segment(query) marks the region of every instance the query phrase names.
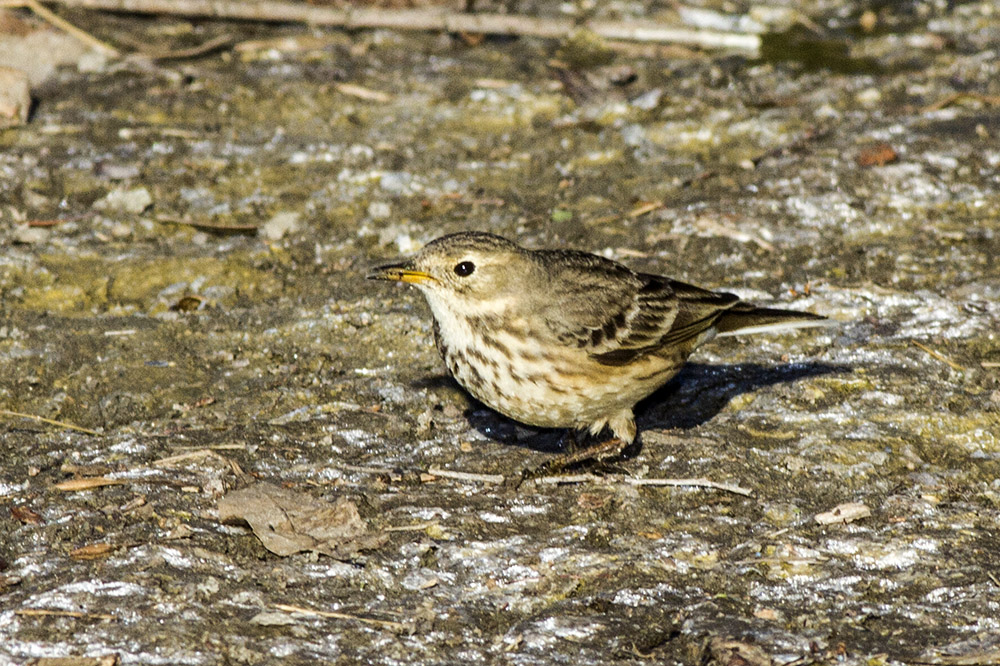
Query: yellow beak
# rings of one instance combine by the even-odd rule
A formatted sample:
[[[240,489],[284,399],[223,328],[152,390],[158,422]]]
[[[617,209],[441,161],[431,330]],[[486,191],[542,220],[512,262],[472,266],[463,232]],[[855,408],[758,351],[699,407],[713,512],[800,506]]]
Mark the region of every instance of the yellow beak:
[[[434,281],[434,278],[428,273],[410,268],[408,264],[393,264],[377,267],[367,275],[367,279],[378,280],[398,281],[413,284],[419,284],[427,282]]]

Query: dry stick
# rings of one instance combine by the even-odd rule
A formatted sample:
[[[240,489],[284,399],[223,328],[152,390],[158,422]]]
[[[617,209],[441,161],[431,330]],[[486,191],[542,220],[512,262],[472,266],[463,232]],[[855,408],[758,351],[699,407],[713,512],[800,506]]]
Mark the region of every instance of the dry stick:
[[[915,340],[911,340],[912,344],[925,352],[934,358],[948,365],[955,370],[963,371],[965,368],[947,357],[943,354]]]
[[[0,415],[25,418],[81,432],[95,436],[101,436],[100,432],[65,422],[46,418],[36,415],[6,410],[0,410]]]
[[[385,628],[398,632],[404,631],[405,627],[402,623],[391,621],[374,619],[345,613],[324,611],[288,604],[277,603],[273,606],[282,611],[310,616],[358,621],[362,623]]]
[[[262,21],[267,22],[298,22],[312,25],[341,27],[347,29],[374,28],[532,36],[559,39],[571,34],[581,26],[571,19],[530,17],[515,15],[454,13],[423,9],[398,9],[336,8],[274,1],[248,2],[236,0],[51,0],[65,6],[133,13]],[[762,43],[759,35],[673,28],[649,21],[594,21],[586,22],[585,27],[606,40],[682,44],[709,49],[734,49],[758,51]]]
[[[337,465],[333,465],[334,468],[344,471],[366,474],[383,475],[390,476],[394,474],[400,475],[404,473],[403,471],[390,468],[344,464],[339,464]]]
[[[504,482],[505,478],[504,475],[472,473],[448,470],[435,466],[428,467],[427,473],[439,477],[462,481],[478,482],[500,484]]]
[[[112,479],[105,477],[85,477],[66,480],[52,485],[55,489],[68,492],[75,492],[115,485],[125,485],[133,482],[133,481],[122,479]]]
[[[386,532],[424,531],[429,528],[439,526],[439,521],[433,520],[411,525],[392,526],[381,528]]]
[[[736,485],[717,482],[702,478],[671,479],[667,478],[636,478],[624,477],[621,482],[637,486],[697,487],[715,489],[745,496],[752,496],[752,491]],[[426,472],[434,476],[462,481],[478,482],[498,484],[502,483],[506,478],[502,475],[471,473],[443,469],[437,466],[430,466]],[[589,473],[582,473],[573,475],[554,475],[531,479],[536,483],[557,485],[589,482],[608,483],[608,478]],[[364,473],[382,474],[401,473],[400,471],[381,468],[374,468],[349,465],[337,465],[339,469]]]
[[[210,52],[230,45],[234,40],[232,35],[224,34],[211,39],[197,46],[185,49],[171,51],[153,52],[143,52],[143,55],[154,60],[170,60],[195,58],[206,54]]]
[[[51,616],[81,618],[89,618],[107,620],[116,620],[117,618],[113,615],[98,613],[88,613],[75,611],[71,611],[48,609],[40,609],[29,608],[15,610],[14,613],[21,616]]]
[[[625,477],[622,482],[630,485],[645,486],[697,487],[715,489],[745,496],[752,496],[752,491],[736,485],[721,483],[702,478],[675,479],[663,478],[633,478]],[[606,482],[605,478],[592,474],[584,473],[575,475],[555,475],[533,479],[534,483],[557,484],[580,483],[589,481],[596,482]]]
[[[37,15],[51,24],[108,56],[117,58],[120,54],[118,50],[78,28],[40,4],[37,0],[0,0],[0,7],[14,7],[28,8]]]
[[[665,478],[626,478],[625,482],[632,485],[643,486],[697,487],[715,489],[745,496],[752,496],[752,491],[736,485],[717,482],[702,478],[671,479]]]

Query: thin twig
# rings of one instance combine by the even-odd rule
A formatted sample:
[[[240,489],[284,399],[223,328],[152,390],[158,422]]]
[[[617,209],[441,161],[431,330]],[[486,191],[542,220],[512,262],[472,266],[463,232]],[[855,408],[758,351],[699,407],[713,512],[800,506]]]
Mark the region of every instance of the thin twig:
[[[0,410],[0,415],[25,418],[81,432],[95,436],[101,436],[100,432],[65,422],[47,418],[35,415],[7,410]]]
[[[333,26],[347,29],[378,28],[464,33],[531,36],[544,38],[561,39],[581,28],[573,19],[532,17],[518,15],[457,13],[428,9],[406,9],[342,8],[276,1],[247,2],[239,0],[53,0],[65,6],[133,13],[277,22],[296,22],[319,26]],[[709,49],[734,49],[757,52],[761,45],[760,36],[752,34],[672,28],[650,21],[591,21],[583,26],[605,40],[682,44]]]
[[[581,473],[579,474],[570,474],[545,476],[527,479],[529,481],[539,484],[549,484],[554,485],[573,484],[590,482],[607,484],[611,482],[607,477],[603,477],[592,473]]]
[[[911,657],[906,661],[916,664],[926,664],[940,666],[994,666],[1000,662],[1000,650],[994,649],[976,653],[961,655],[942,654],[926,656]]]
[[[715,236],[728,238],[742,243],[753,242],[763,249],[769,251],[773,252],[775,248],[772,244],[756,235],[751,234],[736,228],[724,225],[706,216],[702,216],[694,221],[694,226],[704,232]]]
[[[86,44],[110,57],[119,57],[120,53],[117,49],[109,45],[63,19],[42,5],[36,0],[0,0],[0,7],[8,7],[12,8],[19,7],[29,9],[41,18]]]
[[[51,616],[81,618],[89,618],[107,620],[117,620],[116,616],[99,613],[89,613],[74,611],[43,609],[32,609],[19,609],[14,611],[15,615],[26,616]]]
[[[348,83],[334,83],[335,89],[342,94],[360,99],[384,104],[392,101],[392,96],[380,91],[370,89],[359,85]]]
[[[341,464],[333,466],[338,470],[365,474],[384,475],[394,475],[402,474],[402,472],[398,470],[387,468],[368,466],[364,466],[345,464]]]
[[[206,448],[198,448],[198,449],[175,455],[159,459],[152,463],[153,466],[168,466],[178,462],[211,457],[225,458]]]
[[[939,352],[915,340],[911,340],[911,343],[925,352],[934,358],[945,363],[956,370],[965,371],[964,367],[958,364]]]
[[[463,481],[481,482],[485,483],[502,484],[505,479],[504,475],[472,473],[447,470],[436,466],[432,466],[426,471],[431,475]]]
[[[196,46],[184,49],[180,49],[171,51],[151,52],[144,52],[140,55],[156,60],[177,60],[195,58],[230,45],[234,40],[233,35],[223,34]]]
[[[274,604],[274,607],[283,611],[327,618],[352,620],[371,625],[386,628],[396,632],[401,632],[405,631],[405,626],[401,623],[392,621],[372,619],[346,613],[323,611],[287,604]]]
[[[411,525],[392,526],[383,528],[383,531],[390,532],[423,531],[431,527],[438,526],[440,521],[432,520],[434,521],[428,521]]]
[[[752,496],[752,491],[736,485],[717,482],[702,478],[663,479],[653,478],[626,478],[624,482],[638,486],[662,486],[685,487],[697,487],[715,489],[745,496]]]
[[[112,479],[105,477],[85,477],[66,480],[52,485],[55,489],[68,492],[75,492],[89,490],[102,487],[116,485],[125,485],[131,483],[131,481],[122,479]]]
[[[634,478],[626,477],[620,481],[629,485],[640,486],[696,487],[714,489],[746,496],[752,496],[752,491],[736,485],[721,483],[702,478],[671,479],[667,478]],[[537,483],[558,484],[583,483],[587,482],[608,483],[608,479],[591,473],[572,475],[554,475],[532,479]]]
[[[949,106],[957,102],[962,99],[973,99],[981,102],[988,106],[996,106],[1000,105],[1000,96],[990,95],[969,91],[958,91],[950,94],[926,106],[920,110],[923,113],[940,110]]]
[[[252,234],[258,232],[258,225],[252,224],[229,224],[227,225],[172,218],[168,216],[157,216],[156,221],[161,223],[188,226],[211,233],[230,234]],[[159,134],[169,136],[170,134],[166,131],[161,131]],[[190,136],[179,138],[192,138],[196,135],[190,132]],[[182,129],[177,132],[185,132]]]

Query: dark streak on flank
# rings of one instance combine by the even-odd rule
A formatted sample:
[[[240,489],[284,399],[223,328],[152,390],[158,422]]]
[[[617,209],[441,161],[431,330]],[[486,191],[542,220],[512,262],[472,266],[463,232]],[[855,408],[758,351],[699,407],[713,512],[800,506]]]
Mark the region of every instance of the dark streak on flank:
[[[497,369],[499,365],[495,359],[488,357],[479,350],[470,346],[465,352],[469,358],[478,362],[482,365]]]
[[[554,382],[552,377],[539,373],[533,373],[524,377],[524,381],[537,385],[544,386],[545,390],[560,394],[565,394],[569,392],[566,389]]]
[[[508,357],[510,353],[508,348],[497,340],[493,335],[483,332],[480,339],[483,344],[496,350]]]

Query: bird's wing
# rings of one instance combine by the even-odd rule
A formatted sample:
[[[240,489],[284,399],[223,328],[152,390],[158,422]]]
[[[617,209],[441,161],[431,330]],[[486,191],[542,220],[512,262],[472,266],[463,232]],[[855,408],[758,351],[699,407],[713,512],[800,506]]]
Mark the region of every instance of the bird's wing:
[[[562,250],[536,251],[545,266],[545,284],[530,285],[544,293],[535,303],[540,308],[547,332],[561,344],[589,350],[595,349],[611,338],[615,338],[626,324],[634,305],[635,295],[641,286],[641,281],[635,273],[616,262],[588,253]]]
[[[592,356],[601,363],[608,365],[623,365],[639,357],[669,346],[683,346],[694,341],[715,324],[721,315],[739,301],[738,297],[732,294],[710,291],[664,277],[646,274],[639,274],[643,284],[636,295],[634,303],[635,316],[631,320],[626,330],[621,332],[613,342],[617,343],[613,349],[593,351]]]
[[[740,300],[731,294],[713,292],[655,275],[636,273],[621,265],[594,255],[562,252],[553,257],[554,275],[550,288],[549,304],[545,319],[550,330],[560,342],[586,350],[592,358],[605,365],[622,365],[667,345],[680,344],[692,340],[711,327],[721,314]]]

